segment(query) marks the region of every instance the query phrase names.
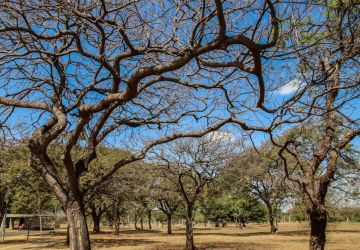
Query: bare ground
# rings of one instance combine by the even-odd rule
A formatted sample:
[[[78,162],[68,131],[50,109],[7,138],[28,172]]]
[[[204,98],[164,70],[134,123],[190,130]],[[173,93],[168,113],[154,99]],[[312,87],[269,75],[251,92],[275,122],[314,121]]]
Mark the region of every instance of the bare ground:
[[[294,250],[307,249],[308,245],[308,237],[309,229],[307,223],[281,223],[279,226],[280,232],[275,235],[268,233],[268,225],[264,224],[252,224],[241,230],[233,225],[226,228],[205,227],[199,227],[195,229],[195,244],[200,249],[230,249],[253,250],[266,250],[279,249]],[[166,228],[156,227],[152,230],[134,230],[128,227],[123,228],[119,236],[115,236],[109,231],[99,234],[91,234],[91,238],[93,245],[93,249],[107,249],[111,250],[120,249],[128,250],[132,249],[143,250],[151,250],[160,249],[170,250],[183,249],[185,241],[184,229],[177,227],[174,228],[174,234],[170,236],[166,234]],[[8,236],[5,242],[0,242],[0,250],[10,249],[8,250],[26,249],[66,249],[65,243],[65,231],[54,234],[45,234],[42,239],[39,235],[33,236],[27,241],[25,235]],[[340,224],[330,224],[328,228],[327,241],[327,250],[360,250],[360,223],[342,223]]]

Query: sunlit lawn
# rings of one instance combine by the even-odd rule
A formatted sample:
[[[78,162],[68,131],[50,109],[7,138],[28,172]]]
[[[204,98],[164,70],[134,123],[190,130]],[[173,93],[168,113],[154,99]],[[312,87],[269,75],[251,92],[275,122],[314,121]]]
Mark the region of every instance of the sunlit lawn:
[[[226,228],[217,228],[210,226],[206,228],[202,227],[195,228],[195,244],[200,249],[238,249],[247,250],[252,249],[256,250],[261,249],[285,249],[290,250],[303,249],[307,249],[308,231],[308,224],[304,222],[302,223],[283,223],[279,224],[280,232],[274,236],[269,233],[267,224],[252,224],[243,229],[238,228],[232,225]],[[91,239],[93,243],[93,249],[183,249],[185,240],[184,233],[184,229],[178,226],[174,228],[174,235],[170,236],[166,234],[166,228],[157,227],[155,224],[153,230],[134,230],[129,227],[123,227],[120,236],[115,236],[109,231],[99,234],[92,234]],[[331,224],[328,228],[327,241],[327,245],[326,249],[333,249],[356,250],[360,249],[360,223],[343,223],[339,224]],[[40,236],[33,236],[27,241],[24,235],[7,237],[6,242],[0,243],[0,249],[65,249],[65,232],[54,234],[45,234],[42,239]]]

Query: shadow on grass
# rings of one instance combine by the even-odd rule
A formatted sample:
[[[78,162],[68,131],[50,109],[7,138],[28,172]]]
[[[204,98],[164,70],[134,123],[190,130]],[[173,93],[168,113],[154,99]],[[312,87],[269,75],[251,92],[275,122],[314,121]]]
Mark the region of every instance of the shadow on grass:
[[[337,229],[331,229],[327,230],[327,232],[340,233],[360,233],[360,227],[359,230],[351,230],[341,229],[343,230]]]
[[[45,238],[31,238],[28,240],[24,239],[14,240],[5,241],[5,244],[17,245],[21,245],[26,244],[36,245],[36,249],[43,249],[60,248],[66,249],[68,248],[65,243],[65,241],[66,240],[43,237]],[[22,246],[21,249],[34,249],[34,246]]]
[[[150,230],[135,229],[131,230],[132,229],[128,230],[121,230],[120,232],[120,236],[124,234],[126,235],[141,234],[158,234],[163,232],[159,230],[152,230],[154,229]]]
[[[128,246],[126,247],[132,246],[145,245],[159,243],[159,241],[150,240],[142,239],[94,239],[93,241],[92,239],[92,244],[96,246],[102,248],[121,247]]]
[[[113,248],[143,246],[149,246],[153,249],[163,249],[168,250],[179,249],[183,249],[184,245],[172,244],[170,240],[168,243],[160,240],[158,241],[150,239],[153,236],[164,236],[173,237],[163,231],[157,230],[144,230],[124,229],[120,231],[120,235],[112,238],[107,236],[112,234],[111,230],[95,234],[91,233],[91,235],[97,236],[91,240],[94,247],[102,249]],[[268,236],[273,235],[294,237],[299,236],[301,238],[295,238],[291,241],[305,243],[307,239],[301,237],[309,235],[309,230],[280,231],[276,235],[266,231],[254,232],[239,229],[239,231],[232,231],[228,233],[219,231],[218,228],[195,228],[194,233],[196,243],[196,237],[201,236],[239,237],[241,238],[245,237]],[[38,237],[30,238],[29,240],[23,239],[9,240],[5,242],[5,245],[10,244],[15,246],[18,245],[23,245],[20,249],[34,249],[34,245],[38,249],[54,249],[52,248],[69,249],[65,244],[65,238],[66,232],[56,232],[45,236],[42,238]],[[254,243],[228,242],[224,239],[223,241],[197,243],[198,250],[207,249],[239,249],[246,250],[265,249],[269,248],[269,245],[255,241]],[[347,230],[332,228],[327,231],[333,233],[360,233],[360,230],[352,229]],[[173,236],[185,236],[185,229],[177,228],[174,232]],[[276,245],[271,244],[271,248],[276,247]],[[128,239],[127,235],[132,237],[132,239]],[[145,239],[141,236],[145,236],[149,239]],[[62,236],[55,238],[52,236]],[[104,234],[104,238],[100,236]],[[0,250],[2,245],[0,242]]]
[[[198,243],[194,242],[197,250],[219,249],[219,250],[230,249],[253,250],[264,249],[268,248],[268,245],[260,243],[238,243],[240,242],[232,243],[224,241],[220,241],[218,242],[206,242]],[[172,250],[180,250],[184,249],[184,245],[182,244],[167,244],[163,242],[159,244],[150,249]],[[271,245],[274,246],[276,245]]]
[[[309,230],[289,231],[281,232],[281,231],[276,234],[271,233],[262,231],[263,232],[246,232],[246,230],[240,231],[236,233],[236,232],[223,233],[216,230],[211,231],[207,232],[201,232],[204,231],[200,229],[199,231],[194,230],[194,235],[201,236],[217,236],[238,237],[247,237],[268,236],[272,235],[291,236],[302,236],[307,235],[309,234]],[[180,232],[175,232],[177,233],[173,233],[173,235],[184,235],[184,233]],[[334,232],[339,232],[335,230]],[[350,232],[348,231],[343,231],[346,232]]]
[[[239,243],[217,242],[210,242],[208,243],[204,243],[198,246],[197,250],[214,249],[232,249],[251,250],[265,249],[269,246],[268,245],[259,243]],[[276,245],[272,245],[273,248]]]
[[[159,230],[155,230],[137,229],[121,229],[119,235],[117,236],[126,235],[144,234],[154,234],[163,233]],[[93,235],[112,235],[116,236],[118,235],[114,235],[113,231],[100,231],[102,232],[98,232],[94,233],[95,232],[90,232],[90,236]]]
[[[36,246],[36,249],[51,249],[55,248],[68,249],[68,245],[67,247],[64,239],[44,238],[35,238],[37,239],[23,240],[11,240],[4,243],[10,244],[16,246],[16,245],[31,244],[31,246],[22,246],[21,249],[34,249],[34,246]],[[158,241],[142,239],[138,238],[139,239],[123,239],[120,238],[116,239],[91,239],[92,246],[95,246],[99,248],[107,248],[126,247],[152,244],[159,243]],[[1,248],[1,243],[0,246]]]
[[[247,232],[245,231],[236,233],[230,232],[232,233],[222,233],[218,231],[214,230],[213,232],[194,232],[194,235],[203,236],[218,236],[239,237],[246,237],[267,236],[273,235],[286,236],[294,237],[299,236],[308,236],[310,232],[310,230],[306,229],[305,230],[285,231],[283,232],[281,231],[276,234],[273,234],[269,232]],[[347,230],[333,229],[329,229],[328,228],[327,233],[360,233],[360,227],[359,230]]]
[[[217,231],[213,231],[215,232],[194,232],[194,235],[203,236],[220,236],[237,237],[247,237],[256,236],[271,235],[271,233],[265,232],[248,232],[230,233],[221,233]]]

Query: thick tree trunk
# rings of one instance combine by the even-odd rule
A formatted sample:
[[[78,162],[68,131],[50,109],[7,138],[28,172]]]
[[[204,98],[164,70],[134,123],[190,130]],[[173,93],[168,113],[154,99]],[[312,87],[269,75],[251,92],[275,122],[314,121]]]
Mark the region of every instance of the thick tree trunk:
[[[6,208],[6,203],[4,201],[5,199],[5,195],[2,195],[0,198],[0,224],[2,223],[3,217],[5,216],[6,210],[5,212]]]
[[[69,245],[71,250],[89,250],[91,249],[89,236],[82,196],[79,189],[78,176],[74,169],[74,165],[69,154],[65,154],[63,161],[67,171],[69,187],[60,182],[57,177],[59,177],[55,166],[46,153],[48,144],[41,140],[43,135],[39,130],[34,133],[29,143],[29,147],[31,151],[30,166],[41,175],[61,202],[65,211],[69,227]],[[66,127],[66,120],[58,121],[57,133],[60,133]]]
[[[167,216],[167,232],[168,234],[172,234],[172,223],[171,225],[172,221],[172,216],[173,215],[169,214]]]
[[[242,230],[245,226],[246,228],[246,224],[244,220],[240,219],[239,218],[238,223],[239,226]]]
[[[277,233],[278,228],[277,227],[275,219],[273,215],[270,215],[269,217],[270,229],[270,233]]]
[[[100,230],[101,212],[98,213],[96,208],[94,204],[90,204],[91,214],[91,215],[93,222],[93,231],[94,233],[98,233],[102,230]]]
[[[270,229],[270,233],[277,233],[278,227],[277,229],[276,216],[276,212],[275,214],[276,208],[275,210],[269,201],[266,201],[266,205],[268,210],[269,218]]]
[[[187,209],[186,226],[186,245],[185,250],[194,250],[196,249],[194,244],[193,237],[193,224],[192,207],[188,207]]]
[[[151,231],[152,228],[151,222],[152,218],[152,211],[150,210],[147,211],[148,215],[148,226]]]
[[[326,235],[327,217],[327,213],[325,208],[322,204],[320,208],[315,208],[309,211],[308,211],[310,219],[310,225],[311,229],[310,236],[310,242],[309,249],[312,250],[325,250]]]
[[[82,204],[77,201],[69,201],[66,206],[66,214],[69,225],[69,229],[70,249],[73,250],[91,250],[90,243],[89,234],[84,211]]]
[[[4,215],[5,217],[5,212],[4,211],[0,211],[0,225],[1,227],[3,220]],[[5,209],[4,208],[4,210],[5,210]]]
[[[67,228],[66,242],[66,246],[69,246],[70,244],[70,237],[69,233],[70,229],[70,225],[68,225]]]

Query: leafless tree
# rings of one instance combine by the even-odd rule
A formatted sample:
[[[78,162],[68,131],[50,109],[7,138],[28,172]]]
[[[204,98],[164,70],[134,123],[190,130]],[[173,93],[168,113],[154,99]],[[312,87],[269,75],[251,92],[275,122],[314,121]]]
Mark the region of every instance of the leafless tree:
[[[90,243],[84,210],[83,194],[110,178],[119,168],[131,162],[142,159],[151,147],[185,136],[201,136],[222,126],[229,121],[237,123],[244,129],[252,129],[244,121],[230,116],[228,111],[233,106],[237,107],[237,114],[259,110],[269,112],[274,110],[266,106],[265,94],[267,87],[263,75],[263,59],[269,60],[276,50],[266,53],[269,49],[275,46],[280,32],[279,20],[274,5],[270,0],[258,1],[228,1],[224,4],[221,0],[187,1],[142,1],[138,0],[122,1],[65,1],[45,0],[13,1],[1,0],[0,5],[0,98],[1,128],[5,129],[21,121],[26,132],[31,133],[28,145],[31,151],[30,165],[44,178],[63,205],[70,227],[70,249],[90,249]],[[87,168],[96,157],[97,146],[104,141],[124,145],[131,140],[138,150],[131,156],[120,159],[111,167],[91,178],[83,178],[87,173]],[[60,164],[56,164],[49,154],[53,142],[64,146]],[[85,153],[79,158],[72,154],[74,147],[82,147]],[[197,132],[185,132],[192,129]]]
[[[308,22],[301,21],[297,23],[298,37],[293,37],[292,42],[306,46],[312,44],[310,49],[298,54],[299,63],[297,68],[300,76],[300,85],[312,86],[306,90],[304,98],[299,99],[298,104],[285,112],[284,114],[293,115],[307,112],[311,112],[313,118],[287,133],[286,137],[278,140],[273,138],[273,142],[281,147],[279,153],[285,164],[285,170],[288,178],[294,182],[302,193],[304,203],[311,222],[310,243],[310,249],[324,249],[326,239],[325,235],[327,222],[327,210],[325,204],[325,199],[330,185],[339,166],[339,160],[342,152],[352,140],[360,134],[359,117],[353,105],[357,105],[360,93],[359,71],[360,67],[359,60],[360,51],[359,22],[359,5],[354,1],[335,1],[331,3],[325,1],[317,5],[312,6],[311,11],[319,13],[325,18],[313,19]],[[295,161],[295,164],[289,164],[289,161]]]
[[[195,205],[204,189],[208,185],[217,177],[221,169],[225,167],[229,159],[232,155],[233,149],[233,143],[223,134],[219,132],[209,134],[201,138],[186,138],[180,139],[168,145],[157,154],[157,157],[162,160],[165,173],[169,181],[173,182],[176,186],[178,191],[182,197],[186,210],[186,244],[185,249],[193,250],[195,247],[193,239],[193,221]]]

